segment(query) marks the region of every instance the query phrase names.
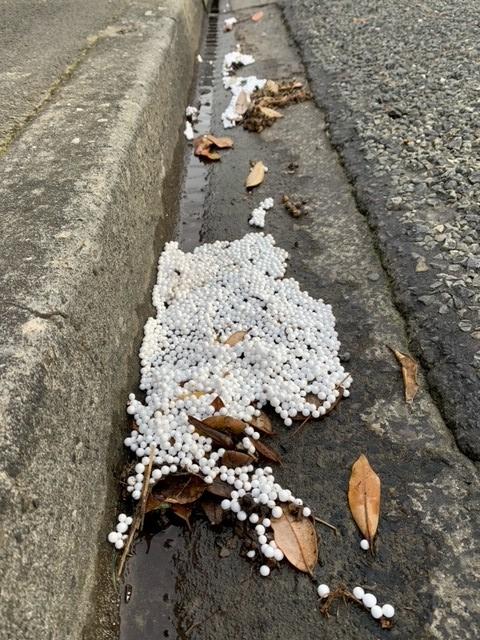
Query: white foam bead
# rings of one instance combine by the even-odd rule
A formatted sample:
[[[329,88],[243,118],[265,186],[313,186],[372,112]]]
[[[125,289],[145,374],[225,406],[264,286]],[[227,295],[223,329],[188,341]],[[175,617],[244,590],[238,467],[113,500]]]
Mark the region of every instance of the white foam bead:
[[[357,587],[354,587],[353,592],[352,592],[354,596],[357,600],[362,601],[363,597],[365,593],[363,588],[359,586],[355,586]]]
[[[393,606],[389,604],[384,604],[382,608],[382,613],[384,617],[388,618],[392,618],[395,614],[395,610]]]
[[[373,594],[369,593],[365,593],[362,598],[363,603],[366,608],[370,608],[377,604],[377,599]]]
[[[330,589],[328,585],[324,584],[320,584],[317,588],[317,592],[319,596],[323,599],[327,597],[330,593]]]
[[[371,607],[370,612],[373,618],[377,619],[381,618],[383,614],[382,609],[383,608],[378,605],[375,605]]]
[[[259,570],[261,576],[266,577],[270,575],[270,568],[266,565],[262,565]]]

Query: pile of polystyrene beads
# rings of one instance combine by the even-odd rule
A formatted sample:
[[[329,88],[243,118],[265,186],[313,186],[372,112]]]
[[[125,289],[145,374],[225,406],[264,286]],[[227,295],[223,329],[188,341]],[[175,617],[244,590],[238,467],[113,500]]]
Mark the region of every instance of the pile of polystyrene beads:
[[[363,588],[357,585],[353,590],[353,596],[368,610],[369,610],[372,617],[378,620],[383,617],[389,619],[393,618],[395,611],[394,607],[390,604],[385,604],[381,606],[377,604],[377,599],[375,595],[369,592],[365,592]],[[324,599],[328,597],[330,593],[330,589],[328,585],[324,584],[320,584],[317,588],[317,592],[320,598]]]
[[[266,212],[274,206],[274,202],[273,198],[266,198],[252,211],[249,223],[252,226],[256,226],[262,228],[265,226],[265,216]]]
[[[229,469],[220,462],[225,449],[213,450],[211,439],[198,434],[188,420],[189,414],[201,420],[213,415],[228,415],[248,423],[269,403],[288,427],[296,416],[317,418],[325,414],[338,399],[340,382],[346,397],[352,379],[343,369],[338,356],[339,344],[335,330],[335,320],[330,306],[300,290],[299,284],[294,279],[282,279],[286,269],[287,252],[275,246],[272,236],[256,233],[235,241],[206,244],[187,254],[179,250],[177,243],[168,243],[159,261],[158,279],[153,291],[153,302],[158,314],[147,321],[141,350],[141,389],[146,396],[143,402],[130,393],[127,410],[137,424],[124,443],[139,458],[134,474],[127,479],[127,489],[136,501],[141,497],[145,470],[153,447],[153,468],[150,479],[152,484],[179,470],[201,475],[208,484],[218,477],[232,486],[232,495],[221,504],[241,521],[248,519],[237,500],[248,494],[261,509],[269,508],[272,519],[282,515],[281,503],[290,503],[302,507],[302,501],[276,483],[271,467],[255,468],[251,465]],[[257,534],[261,552],[267,558],[280,559],[280,553],[268,531],[270,520],[252,512],[248,517]],[[248,453],[255,453],[254,442],[261,434],[248,424],[238,447]],[[225,344],[230,335],[240,331],[248,332],[235,346]],[[225,406],[217,412],[211,404],[219,396]],[[262,565],[261,574],[266,576],[267,566]],[[316,402],[306,398],[310,393],[316,397]],[[304,516],[310,515],[310,509],[304,508]]]
[[[130,525],[132,524],[133,518],[121,512],[118,517],[118,522],[116,526],[116,531],[111,531],[108,535],[108,541],[114,545],[116,549],[120,550],[124,547],[125,541],[127,537],[127,532]]]

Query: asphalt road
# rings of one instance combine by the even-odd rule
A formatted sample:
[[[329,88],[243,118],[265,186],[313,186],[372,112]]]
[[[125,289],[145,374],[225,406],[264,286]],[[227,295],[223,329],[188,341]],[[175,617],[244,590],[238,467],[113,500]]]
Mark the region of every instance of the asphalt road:
[[[45,100],[71,66],[75,64],[88,46],[88,38],[96,35],[117,17],[127,5],[129,0],[40,0],[33,2],[26,0],[0,0],[0,149],[22,128],[35,113],[38,106]]]
[[[479,105],[478,30],[480,15],[477,1],[440,0],[436,3],[389,0],[379,3],[373,0],[327,2],[320,0],[299,0],[295,2],[283,1],[286,17],[304,59],[318,103],[326,110],[330,136],[345,164],[360,209],[366,216],[383,264],[390,279],[395,302],[406,321],[411,349],[423,363],[431,391],[461,451],[477,462],[480,458],[480,137],[477,118]]]
[[[122,640],[153,640],[159,637],[216,640],[227,638],[275,640],[321,637],[327,640],[429,639],[477,638],[479,570],[475,544],[480,522],[478,477],[472,461],[460,452],[432,397],[425,379],[420,373],[420,391],[411,408],[404,401],[401,373],[386,344],[409,351],[406,324],[393,303],[389,279],[378,256],[375,237],[357,206],[344,171],[328,139],[324,115],[312,101],[287,107],[281,120],[258,135],[239,128],[223,131],[220,115],[230,99],[221,82],[222,57],[240,42],[243,52],[254,55],[256,63],[242,70],[241,74],[275,79],[304,77],[305,70],[274,2],[257,25],[245,20],[226,35],[218,24],[216,51],[204,55],[203,70],[213,63],[213,91],[202,85],[199,92],[211,106],[211,122],[203,118],[197,132],[232,136],[235,146],[205,172],[197,159],[190,160],[178,239],[185,249],[196,243],[238,238],[253,230],[247,223],[253,208],[267,196],[275,198],[275,208],[267,213],[265,231],[290,253],[289,272],[312,295],[332,304],[342,345],[341,355],[354,378],[351,397],[341,402],[335,413],[296,432],[276,422],[272,446],[282,454],[283,464],[274,470],[281,483],[303,497],[317,515],[338,527],[338,535],[319,525],[321,560],[312,581],[285,564],[265,580],[242,554],[241,538],[232,540],[232,528],[214,529],[198,518],[191,531],[170,527],[150,542],[139,541],[125,578],[132,597],[122,605]],[[383,481],[382,513],[376,556],[366,554],[359,549],[359,536],[348,510],[346,496],[350,466],[360,453],[365,453]],[[393,630],[384,630],[361,608],[340,605],[338,614],[327,620],[321,614],[314,584],[322,582],[331,585],[369,585],[382,602],[391,602],[398,608]],[[250,161],[263,159],[269,170],[263,184],[249,195],[243,186]],[[292,219],[280,203],[283,193],[306,200],[310,212],[299,219]],[[255,2],[231,2],[232,8],[253,6],[238,17],[253,13]],[[211,28],[209,40],[213,48],[215,41]]]

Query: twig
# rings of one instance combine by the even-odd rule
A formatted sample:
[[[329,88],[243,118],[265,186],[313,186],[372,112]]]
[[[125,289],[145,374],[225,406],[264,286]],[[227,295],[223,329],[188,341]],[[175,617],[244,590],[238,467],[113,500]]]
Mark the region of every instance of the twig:
[[[311,417],[309,414],[302,422],[297,429],[290,434],[289,438],[291,438],[295,436],[303,427],[310,419]]]
[[[314,515],[314,520],[327,527],[333,530],[336,536],[337,534],[338,536],[338,529],[333,525],[315,516]]]
[[[218,614],[222,614],[225,612],[221,609],[220,609],[213,612],[208,616],[202,620],[191,624],[185,632],[185,635],[189,635],[195,628],[203,624],[209,620],[213,617]]]
[[[120,560],[117,572],[117,579],[121,578],[125,566],[126,560],[128,556],[137,532],[143,527],[145,511],[149,490],[149,484],[155,451],[155,447],[152,445],[150,449],[150,456],[149,463],[144,476],[144,483],[142,488],[142,492],[139,504],[137,507],[127,540]]]

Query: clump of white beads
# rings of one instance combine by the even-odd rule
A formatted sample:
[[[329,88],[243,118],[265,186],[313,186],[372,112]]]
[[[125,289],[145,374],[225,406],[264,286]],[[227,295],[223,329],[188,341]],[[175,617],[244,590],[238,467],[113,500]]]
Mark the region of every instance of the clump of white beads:
[[[108,541],[115,546],[115,548],[119,550],[124,547],[124,542],[127,537],[128,528],[132,524],[133,518],[121,512],[118,517],[118,522],[116,526],[116,530],[112,531],[108,534]]]
[[[285,272],[287,253],[274,246],[273,237],[257,233],[233,242],[217,242],[201,246],[189,254],[179,250],[177,243],[168,243],[159,261],[158,279],[153,291],[153,302],[158,314],[146,322],[144,339],[140,350],[141,368],[140,389],[146,394],[143,402],[130,393],[127,410],[137,424],[124,443],[138,458],[134,474],[127,479],[127,489],[135,501],[141,498],[146,465],[153,450],[152,484],[177,471],[187,471],[202,476],[207,484],[218,477],[232,486],[231,499],[222,501],[222,507],[231,511],[241,521],[248,521],[256,530],[260,554],[270,561],[281,561],[284,557],[269,531],[271,521],[255,512],[255,506],[270,510],[271,518],[282,517],[282,503],[289,503],[303,509],[304,518],[312,512],[287,489],[276,483],[271,467],[255,468],[251,465],[229,468],[221,464],[225,449],[214,450],[211,439],[198,434],[188,420],[189,414],[201,420],[213,415],[228,415],[249,423],[269,403],[288,427],[296,416],[317,418],[325,414],[338,399],[340,383],[346,396],[352,380],[344,370],[338,357],[339,344],[335,330],[335,321],[330,305],[312,298],[292,279],[282,279]],[[238,447],[253,455],[260,434],[248,423]],[[248,495],[253,500],[253,511],[249,514],[242,508],[241,499]],[[227,339],[238,331],[247,332],[233,347],[228,344]],[[219,396],[225,406],[216,412],[212,403]],[[269,574],[262,568],[261,575]]]
[[[381,606],[377,603],[377,599],[375,595],[371,593],[365,592],[363,588],[358,586],[353,589],[353,594],[356,599],[363,604],[365,608],[369,610],[373,618],[378,619],[383,617],[389,619],[393,617],[395,613],[394,607],[390,604],[385,604]]]
[[[266,198],[252,211],[249,223],[252,226],[256,226],[262,228],[265,226],[265,216],[266,212],[274,206],[274,202],[273,198]]]
[[[233,127],[243,119],[243,115],[236,107],[240,93],[243,93],[243,97],[246,104],[250,103],[250,96],[255,90],[262,89],[266,83],[266,79],[260,79],[255,76],[241,77],[236,77],[232,74],[238,67],[253,64],[255,60],[252,55],[243,54],[238,50],[226,54],[224,58],[222,73],[224,87],[232,92],[232,97],[228,106],[222,114],[222,120],[224,128],[229,128]]]

